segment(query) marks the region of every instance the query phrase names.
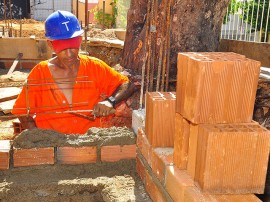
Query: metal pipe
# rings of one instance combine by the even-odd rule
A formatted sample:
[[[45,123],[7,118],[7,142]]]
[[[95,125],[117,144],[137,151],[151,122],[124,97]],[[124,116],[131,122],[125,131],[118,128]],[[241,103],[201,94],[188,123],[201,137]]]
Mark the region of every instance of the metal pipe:
[[[103,19],[102,17],[103,23],[103,29],[105,29],[105,0],[103,0]]]
[[[43,112],[35,113],[31,113],[16,115],[10,115],[0,116],[2,118],[14,118],[23,117],[39,115],[57,114],[71,114],[85,118],[88,115],[82,114],[78,114],[81,113],[91,113],[94,111],[92,110],[67,110],[63,111],[53,111]],[[92,118],[93,117],[89,117],[91,121]],[[95,117],[94,113],[93,116]]]
[[[79,8],[79,0],[76,0],[76,17],[79,18],[78,16]]]

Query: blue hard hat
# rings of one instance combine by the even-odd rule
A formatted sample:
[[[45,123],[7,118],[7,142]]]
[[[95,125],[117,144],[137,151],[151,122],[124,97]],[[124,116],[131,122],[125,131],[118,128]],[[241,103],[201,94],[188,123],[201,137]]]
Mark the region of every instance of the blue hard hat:
[[[55,12],[48,16],[45,22],[45,35],[48,39],[53,40],[57,40],[73,38],[81,35],[84,31],[85,30],[82,30],[79,22],[75,15],[67,11],[63,11],[59,10]]]

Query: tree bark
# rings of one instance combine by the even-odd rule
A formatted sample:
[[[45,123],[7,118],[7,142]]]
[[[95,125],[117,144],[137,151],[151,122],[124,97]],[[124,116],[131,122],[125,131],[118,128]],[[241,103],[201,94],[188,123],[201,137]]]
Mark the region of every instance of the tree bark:
[[[124,48],[122,54],[122,58],[121,65],[130,71],[132,75],[142,75],[142,68],[145,68],[145,73],[146,91],[152,91],[158,90],[165,91],[169,90],[168,83],[175,81],[177,72],[177,54],[180,52],[208,52],[217,51],[219,43],[222,22],[228,5],[230,0],[141,0],[132,0],[130,8],[128,12],[127,21],[127,30]]]

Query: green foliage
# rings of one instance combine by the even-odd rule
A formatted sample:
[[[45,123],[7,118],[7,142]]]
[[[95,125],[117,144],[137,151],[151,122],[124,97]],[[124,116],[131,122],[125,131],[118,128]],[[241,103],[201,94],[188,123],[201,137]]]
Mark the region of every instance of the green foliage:
[[[230,22],[230,14],[232,14],[233,15],[237,13],[240,8],[241,10],[242,4],[243,3],[236,0],[231,0],[228,6],[228,7],[225,17],[224,15],[223,24],[226,24],[229,20]]]
[[[253,29],[259,31],[261,30],[269,32],[270,26],[270,25],[268,25],[268,30],[265,30],[267,26],[267,21],[268,20],[268,23],[270,23],[270,20],[268,16],[268,19],[267,19],[268,13],[269,4],[269,0],[253,0],[255,1],[249,0],[245,0],[242,4],[242,8],[244,11],[244,15],[240,17],[242,17],[244,21],[250,24],[251,24]]]
[[[111,0],[113,1],[109,4],[112,6],[112,22],[114,28],[116,25],[116,18],[118,15],[118,9],[117,4],[118,0]]]
[[[119,28],[126,28],[127,24],[127,14],[128,10],[130,7],[130,0],[118,0],[117,5],[118,9],[118,13],[116,21],[116,27]]]
[[[231,1],[228,7],[228,11],[224,18],[223,23],[224,24],[228,22],[229,20],[229,14],[235,14],[239,11],[241,11],[239,17],[243,19],[243,21],[251,25],[252,25],[253,31],[255,30],[260,31],[261,27],[263,31],[268,31],[269,33],[270,25],[268,25],[268,30],[264,30],[267,26],[267,20],[269,24],[270,23],[270,19],[267,19],[269,4],[269,0],[242,0],[244,1],[231,0]],[[262,24],[261,26],[261,22],[262,20]]]
[[[100,25],[104,28],[111,28],[115,27],[116,23],[116,18],[118,14],[117,1],[119,0],[111,0],[113,1],[109,4],[113,7],[112,8],[113,13],[112,14],[106,13],[103,12],[103,9],[100,9],[96,7],[95,8],[90,10],[90,12],[94,13],[94,18],[98,25]]]

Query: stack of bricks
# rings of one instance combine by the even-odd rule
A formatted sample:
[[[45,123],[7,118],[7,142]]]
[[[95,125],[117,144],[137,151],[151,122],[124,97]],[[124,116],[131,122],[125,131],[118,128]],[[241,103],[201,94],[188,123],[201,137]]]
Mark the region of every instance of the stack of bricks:
[[[35,142],[26,146],[19,146],[14,141],[4,140],[0,141],[0,170],[5,170],[19,167],[23,167],[41,165],[68,164],[72,165],[109,162],[117,162],[123,160],[135,160],[136,156],[136,141],[135,134],[128,129],[123,128],[123,132],[125,135],[119,137],[119,134],[106,136],[102,136],[102,140],[96,135],[93,137],[88,135],[84,136],[77,136],[73,135],[70,140],[69,135],[66,135],[66,144],[61,145],[47,144],[42,145],[34,139]],[[22,134],[24,135],[28,132],[23,132],[17,136],[19,139]],[[24,140],[26,136],[20,139]],[[121,141],[124,138],[126,142]]]
[[[137,144],[137,171],[146,185],[146,189],[154,201],[261,201],[253,194],[263,194],[268,162],[270,136],[269,131],[252,120],[253,110],[260,68],[260,63],[234,53],[212,53],[179,53],[178,58],[178,64],[177,87],[175,104],[175,111],[168,111],[174,107],[165,107],[170,102],[163,100],[163,105],[159,104],[161,99],[155,98],[158,93],[146,93],[146,113],[145,130],[139,129]],[[168,128],[169,120],[176,126],[165,132],[161,128]],[[173,145],[170,140],[174,140]]]

